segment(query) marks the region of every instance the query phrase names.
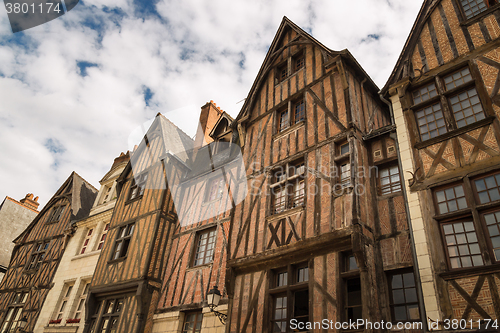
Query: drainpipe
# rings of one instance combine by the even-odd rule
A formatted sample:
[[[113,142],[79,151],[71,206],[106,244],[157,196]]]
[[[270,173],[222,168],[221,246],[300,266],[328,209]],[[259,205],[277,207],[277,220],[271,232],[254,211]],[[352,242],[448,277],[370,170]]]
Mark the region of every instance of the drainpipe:
[[[413,232],[412,223],[411,219],[409,215],[409,209],[406,188],[404,183],[401,185],[405,204],[406,214],[409,226],[411,246],[412,255],[414,260],[414,272],[416,276],[416,284],[419,301],[419,305],[420,315],[423,326],[423,331],[428,333],[427,320],[425,306],[423,299],[423,294],[421,286],[420,271],[419,271],[415,245]],[[391,125],[395,125],[393,110],[391,102],[384,98],[381,91],[378,92],[380,98],[384,103],[388,105],[390,112]],[[395,141],[396,150],[398,159],[398,167],[401,172],[403,171],[399,147],[397,133],[393,138]],[[392,138],[392,132],[391,135]]]

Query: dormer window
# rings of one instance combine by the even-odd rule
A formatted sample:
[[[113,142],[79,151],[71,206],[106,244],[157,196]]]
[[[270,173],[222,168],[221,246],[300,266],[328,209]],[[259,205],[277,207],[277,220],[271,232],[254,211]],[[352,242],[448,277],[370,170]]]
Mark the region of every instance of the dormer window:
[[[105,185],[102,194],[103,198],[101,202],[101,204],[103,204],[110,201],[111,199],[112,189],[112,185]]]

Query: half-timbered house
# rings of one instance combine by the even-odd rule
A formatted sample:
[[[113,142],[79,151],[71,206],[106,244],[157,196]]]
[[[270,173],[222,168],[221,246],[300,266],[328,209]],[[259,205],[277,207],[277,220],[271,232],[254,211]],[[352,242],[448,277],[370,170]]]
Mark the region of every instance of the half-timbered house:
[[[73,172],[27,228],[15,240],[15,245],[9,266],[0,286],[0,332],[4,333],[16,331],[20,320],[27,321],[25,331],[29,332],[33,330],[47,295],[52,285],[55,273],[66,248],[69,239],[72,235],[72,230],[67,228],[72,221],[83,218],[88,215],[98,191],[77,174]]]
[[[113,209],[117,199],[116,188],[116,181],[129,161],[129,152],[116,158],[111,168],[100,181],[101,186],[88,217],[73,221],[68,228],[74,229],[74,235],[69,240],[65,251],[53,279],[53,286],[50,290],[45,301],[33,332],[38,333],[49,332],[74,333],[83,331],[85,311],[85,303],[92,277],[101,251],[106,240]]]
[[[187,332],[225,332],[225,326],[206,305],[207,293],[216,285],[222,289],[222,301],[215,311],[226,314],[228,302],[227,293],[224,288],[227,256],[227,238],[233,207],[244,198],[246,191],[246,179],[241,151],[239,145],[233,142],[233,130],[229,126],[234,120],[211,101],[202,107],[199,130],[196,137],[192,163],[186,164],[186,174],[175,187],[170,187],[177,199],[175,205],[178,220],[173,230],[170,251],[165,258],[167,264],[163,277],[163,288],[154,319],[153,332],[162,333]]]
[[[372,322],[417,321],[421,318],[417,285],[413,264],[412,248],[395,144],[395,129],[388,106],[380,100],[377,87],[349,52],[330,50],[289,20],[284,18],[241,110],[232,126],[242,147],[249,192],[243,202],[236,206],[230,218],[228,234],[226,283],[223,293],[228,295],[228,322],[226,332],[289,332],[294,331],[339,332],[338,325],[360,319]],[[362,332],[376,329],[367,324],[356,327]]]
[[[397,131],[397,139],[402,162],[402,175],[407,196],[415,245],[419,275],[422,285],[426,315],[433,323],[433,328],[448,330],[460,328],[469,330],[489,328],[498,331],[492,324],[500,325],[500,180],[500,94],[500,6],[497,0],[425,0],[397,63],[383,90],[384,97],[391,100]]]
[[[177,221],[172,195],[166,184],[175,184],[185,173],[185,165],[190,163],[193,146],[193,140],[162,115],[158,114],[136,150],[132,154],[129,162],[117,182],[117,199],[105,242],[100,255],[88,293],[84,332],[124,332],[135,333],[150,332],[152,327],[154,311],[160,295],[162,277],[166,264],[172,237]]]

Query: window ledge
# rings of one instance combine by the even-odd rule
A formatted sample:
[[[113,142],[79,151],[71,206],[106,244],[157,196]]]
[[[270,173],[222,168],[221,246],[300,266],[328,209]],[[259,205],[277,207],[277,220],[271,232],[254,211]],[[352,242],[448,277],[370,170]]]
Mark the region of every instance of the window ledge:
[[[305,209],[305,205],[303,203],[303,205],[292,208],[285,210],[282,212],[275,214],[267,216],[266,219],[267,221],[271,221],[277,219],[281,219],[286,217],[290,215],[292,215],[304,210]]]
[[[457,218],[460,217],[464,217],[466,218],[472,215],[471,210],[470,208],[466,208],[457,211],[441,214],[435,216],[434,219],[437,221],[443,221],[449,219]]]
[[[302,120],[298,122],[284,130],[275,134],[272,139],[275,140],[280,138],[288,134],[293,131],[298,130],[299,128],[304,126],[305,122],[305,120]]]
[[[422,149],[435,144],[449,139],[460,135],[481,127],[491,124],[496,117],[497,116],[488,116],[486,118],[458,129],[452,130],[444,134],[437,137],[416,143],[414,146],[415,149]]]
[[[500,263],[495,263],[497,264],[489,265],[472,267],[464,269],[456,269],[445,272],[438,275],[446,281],[453,280],[459,278],[482,275],[486,275],[496,273],[500,273]]]
[[[213,261],[209,262],[211,263],[202,264],[202,265],[193,266],[186,268],[186,272],[200,270],[214,266],[213,265]]]
[[[98,255],[100,254],[101,250],[96,250],[94,251],[93,251],[82,254],[75,255],[71,260],[76,260],[81,259],[87,257]]]
[[[123,256],[125,257],[121,257],[116,259],[108,260],[107,264],[108,263],[109,264],[113,264],[124,261],[125,259],[126,261],[127,256]]]
[[[391,198],[401,196],[403,195],[402,190],[400,190],[396,192],[393,192],[385,194],[379,194],[378,197],[379,200],[385,200],[389,198]]]
[[[125,205],[128,205],[141,199],[142,199],[143,195],[139,195],[141,196],[138,196],[132,199],[128,199],[125,203]]]

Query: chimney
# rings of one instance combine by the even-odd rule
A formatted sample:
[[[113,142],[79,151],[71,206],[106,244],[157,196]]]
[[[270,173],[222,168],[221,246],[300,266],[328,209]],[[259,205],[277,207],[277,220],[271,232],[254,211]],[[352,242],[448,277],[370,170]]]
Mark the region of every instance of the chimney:
[[[114,159],[114,164],[113,162],[112,168],[116,165],[121,163],[123,162],[127,162],[130,158],[130,151],[128,151],[125,153],[121,152],[121,153],[118,157]]]
[[[209,135],[218,120],[224,111],[214,103],[212,99],[211,101],[202,106],[199,121],[199,125],[195,140],[194,146],[198,148],[206,145],[214,141]]]
[[[32,209],[37,210],[38,206],[39,206],[38,199],[39,198],[38,196],[34,198],[33,199],[34,195],[32,193],[28,193],[25,197],[25,198],[20,200],[20,204],[21,203],[25,206]]]

